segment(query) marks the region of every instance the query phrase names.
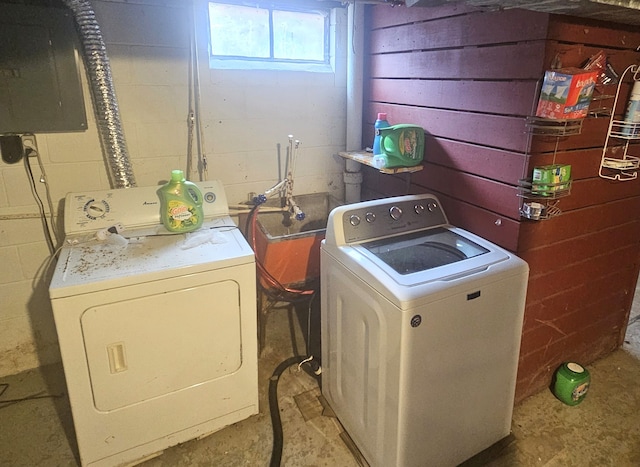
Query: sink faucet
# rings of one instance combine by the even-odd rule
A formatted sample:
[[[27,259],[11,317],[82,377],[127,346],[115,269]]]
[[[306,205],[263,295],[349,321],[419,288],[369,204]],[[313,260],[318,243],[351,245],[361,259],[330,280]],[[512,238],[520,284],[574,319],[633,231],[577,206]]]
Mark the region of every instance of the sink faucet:
[[[295,202],[293,195],[293,187],[294,183],[293,176],[295,172],[295,165],[300,144],[300,140],[293,140],[293,135],[288,135],[289,144],[287,150],[286,167],[286,177],[267,190],[263,193],[253,198],[254,205],[259,205],[265,203],[267,199],[278,194],[283,198],[288,211],[299,221],[304,220],[305,214]]]

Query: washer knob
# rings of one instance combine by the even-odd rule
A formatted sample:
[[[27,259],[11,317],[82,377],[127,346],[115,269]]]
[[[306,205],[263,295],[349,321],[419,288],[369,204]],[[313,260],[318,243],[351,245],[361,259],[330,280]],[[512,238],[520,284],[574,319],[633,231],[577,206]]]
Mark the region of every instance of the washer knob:
[[[414,210],[416,214],[420,215],[424,212],[425,208],[422,204],[417,204],[414,206]]]
[[[429,212],[433,212],[437,210],[438,208],[437,204],[434,202],[432,201],[427,204],[427,210],[428,208]]]
[[[397,206],[393,206],[389,209],[389,213],[392,219],[395,220],[399,220],[402,215],[403,214],[402,209]]]
[[[376,215],[372,212],[367,212],[365,216],[365,218],[366,222],[371,223],[373,223],[376,219]]]
[[[360,224],[361,220],[359,216],[355,215],[351,215],[349,218],[349,222],[352,226],[356,226]]]

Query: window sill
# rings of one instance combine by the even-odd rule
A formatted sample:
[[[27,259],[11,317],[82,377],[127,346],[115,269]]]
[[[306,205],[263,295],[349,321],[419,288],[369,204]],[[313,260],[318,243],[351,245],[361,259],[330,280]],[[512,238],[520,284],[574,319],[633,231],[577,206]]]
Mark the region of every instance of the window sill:
[[[334,73],[333,66],[326,64],[304,63],[287,63],[263,61],[235,60],[209,58],[209,69],[247,70],[268,70],[285,71],[304,72],[327,73]]]

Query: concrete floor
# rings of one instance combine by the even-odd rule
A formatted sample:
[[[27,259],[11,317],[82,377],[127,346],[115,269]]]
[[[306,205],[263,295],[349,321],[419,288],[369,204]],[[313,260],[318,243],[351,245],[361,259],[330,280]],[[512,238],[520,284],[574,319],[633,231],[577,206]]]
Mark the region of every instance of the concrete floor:
[[[563,405],[546,389],[515,407],[511,437],[465,463],[465,467],[474,466],[636,466],[640,465],[640,426],[637,415],[640,411],[640,320],[634,322],[634,317],[640,316],[640,293],[637,292],[627,342],[624,347],[588,367],[592,377],[592,384],[584,403],[574,407]],[[56,365],[0,379],[0,466],[78,466],[74,432],[61,367]],[[200,440],[194,440],[172,448],[140,465],[147,467],[210,466],[268,466],[271,454],[272,436],[267,394],[270,375],[279,363],[296,352],[306,354],[300,319],[283,308],[270,313],[267,323],[267,343],[259,363],[260,413]],[[292,367],[281,376],[278,388],[284,438],[282,465],[291,467],[306,466],[354,467],[359,465],[340,436],[341,428],[336,419],[322,414],[318,385],[314,378]],[[2,402],[23,398],[28,399],[16,402]]]

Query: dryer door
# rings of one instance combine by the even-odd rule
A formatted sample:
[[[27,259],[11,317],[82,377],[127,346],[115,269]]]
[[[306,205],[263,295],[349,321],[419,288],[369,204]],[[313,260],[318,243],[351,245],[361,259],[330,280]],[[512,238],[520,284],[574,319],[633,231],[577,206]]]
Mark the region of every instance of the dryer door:
[[[223,377],[238,370],[241,365],[241,333],[239,291],[238,282],[231,280],[217,282],[95,306],[82,313],[81,324],[95,407],[100,411],[111,411]]]

